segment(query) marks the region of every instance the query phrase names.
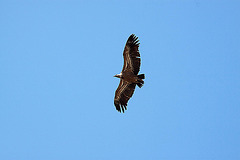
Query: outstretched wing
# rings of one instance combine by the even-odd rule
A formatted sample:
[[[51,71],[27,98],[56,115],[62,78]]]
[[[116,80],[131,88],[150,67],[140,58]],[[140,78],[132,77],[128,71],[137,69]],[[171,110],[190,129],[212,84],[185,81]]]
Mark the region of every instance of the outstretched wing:
[[[123,54],[124,60],[124,65],[122,71],[122,72],[126,71],[130,71],[137,75],[140,69],[140,63],[141,63],[139,50],[138,49],[140,43],[139,42],[138,37],[136,37],[133,33],[128,39],[125,46]]]
[[[120,112],[122,111],[124,114],[124,110],[128,109],[127,108],[126,106],[127,106],[128,101],[132,96],[134,92],[136,85],[137,84],[130,83],[122,79],[121,78],[120,83],[115,93],[114,104],[117,110]]]

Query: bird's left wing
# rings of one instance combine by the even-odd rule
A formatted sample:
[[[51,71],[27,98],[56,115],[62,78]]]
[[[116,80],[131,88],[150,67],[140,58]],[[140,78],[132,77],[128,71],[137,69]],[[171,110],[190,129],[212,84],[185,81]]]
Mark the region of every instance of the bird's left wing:
[[[124,65],[122,71],[122,72],[126,71],[130,71],[137,75],[140,69],[140,66],[141,62],[139,50],[138,51],[139,46],[139,42],[138,37],[136,37],[133,33],[128,39],[125,46],[123,54],[124,60]]]

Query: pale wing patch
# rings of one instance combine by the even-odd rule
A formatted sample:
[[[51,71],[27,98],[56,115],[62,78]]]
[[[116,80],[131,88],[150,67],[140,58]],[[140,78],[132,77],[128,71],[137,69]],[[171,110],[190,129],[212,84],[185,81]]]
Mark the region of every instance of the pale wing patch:
[[[133,72],[133,68],[131,59],[129,53],[129,49],[128,52],[126,55],[126,68],[128,68],[128,64],[130,68]]]
[[[127,83],[124,84],[123,82],[120,89],[118,92],[117,96],[115,100],[119,99],[121,94],[125,89],[127,87],[128,87],[129,84]]]

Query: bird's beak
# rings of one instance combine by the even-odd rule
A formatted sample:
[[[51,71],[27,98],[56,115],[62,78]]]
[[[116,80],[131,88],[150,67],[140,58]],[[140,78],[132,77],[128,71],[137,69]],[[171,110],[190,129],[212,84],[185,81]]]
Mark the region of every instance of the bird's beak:
[[[113,77],[117,77],[115,74]]]

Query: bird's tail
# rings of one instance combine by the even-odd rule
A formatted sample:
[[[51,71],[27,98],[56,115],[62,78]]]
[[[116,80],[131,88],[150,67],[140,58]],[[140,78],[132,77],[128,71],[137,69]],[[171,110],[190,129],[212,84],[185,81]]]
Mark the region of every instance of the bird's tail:
[[[140,89],[142,87],[144,83],[143,79],[145,79],[145,74],[141,74],[137,76],[138,78],[138,83],[137,84]]]

